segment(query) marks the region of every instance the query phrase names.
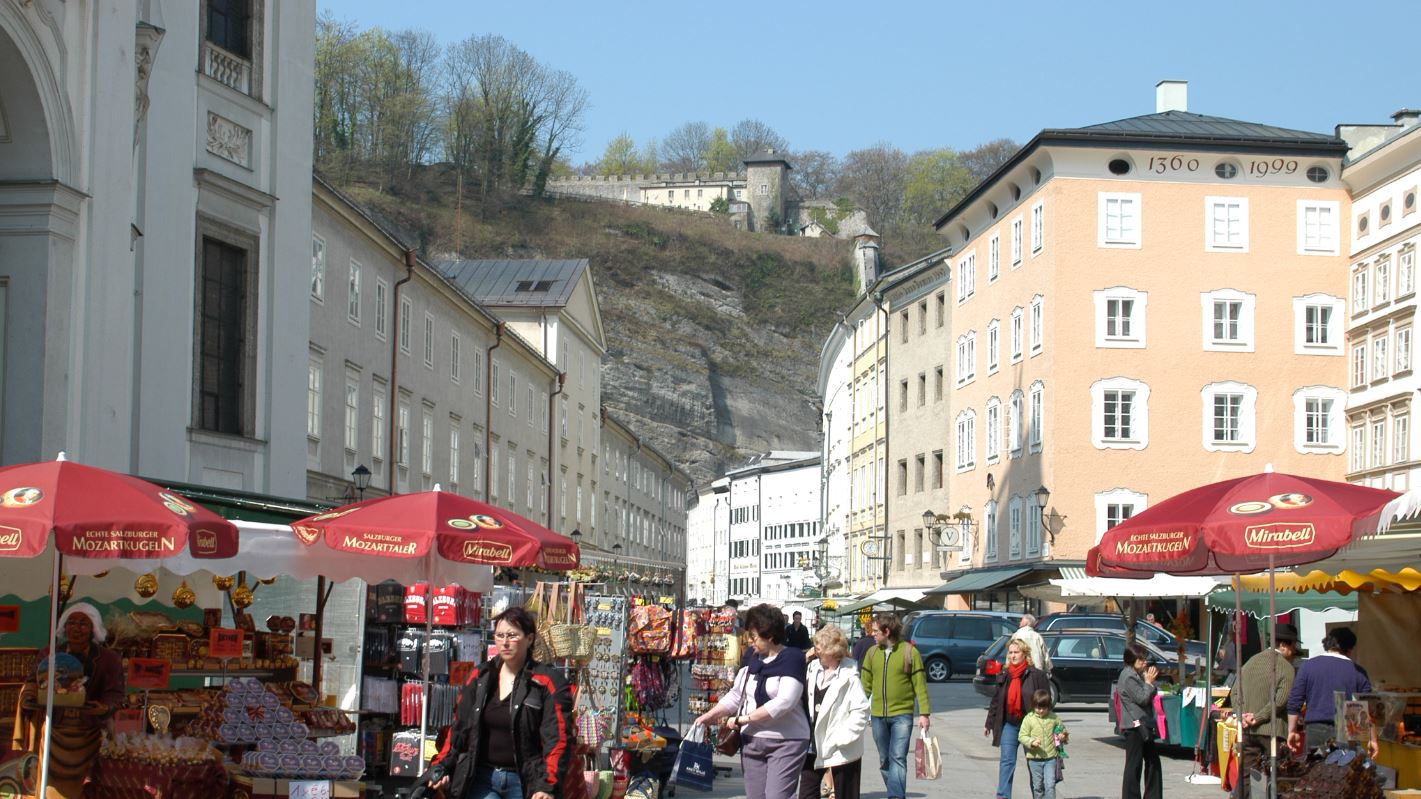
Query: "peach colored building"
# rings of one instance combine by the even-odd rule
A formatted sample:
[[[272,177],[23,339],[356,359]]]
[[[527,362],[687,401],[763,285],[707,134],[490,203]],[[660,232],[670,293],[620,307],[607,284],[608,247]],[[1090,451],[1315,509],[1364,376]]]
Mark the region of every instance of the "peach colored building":
[[[1108,527],[1156,502],[1197,485],[1266,469],[1340,479],[1344,476],[1346,240],[1341,226],[1349,202],[1340,174],[1346,143],[1334,137],[1187,112],[1183,83],[1162,82],[1157,113],[1083,128],[1044,130],[935,225],[950,244],[950,324],[928,332],[950,353],[948,410],[938,418],[952,430],[947,479],[951,508],[968,505],[980,526],[960,564],[954,558],[937,590],[949,607],[1022,605],[1012,586],[1041,581],[1062,565],[1077,565]],[[1042,486],[1050,492],[1044,513],[1033,497]],[[891,485],[890,499],[906,501]],[[891,459],[917,456],[894,450]]]

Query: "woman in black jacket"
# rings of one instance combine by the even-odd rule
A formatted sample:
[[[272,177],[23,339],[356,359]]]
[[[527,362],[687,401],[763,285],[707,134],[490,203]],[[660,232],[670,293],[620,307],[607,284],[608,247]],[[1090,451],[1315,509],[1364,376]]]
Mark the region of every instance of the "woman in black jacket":
[[[575,766],[572,715],[573,700],[568,685],[555,670],[530,658],[537,627],[531,614],[519,606],[496,616],[494,638],[499,654],[484,663],[463,688],[444,747],[434,759],[431,786],[451,799],[583,799],[586,790],[580,769]]]
[[[1045,673],[1031,666],[1026,646],[1022,641],[1013,639],[1007,645],[1007,663],[1001,674],[989,708],[984,735],[992,737],[994,746],[1000,746],[998,799],[1010,799],[1020,745],[1018,736],[1022,719],[1031,709],[1031,698],[1037,690],[1051,691],[1049,679]]]

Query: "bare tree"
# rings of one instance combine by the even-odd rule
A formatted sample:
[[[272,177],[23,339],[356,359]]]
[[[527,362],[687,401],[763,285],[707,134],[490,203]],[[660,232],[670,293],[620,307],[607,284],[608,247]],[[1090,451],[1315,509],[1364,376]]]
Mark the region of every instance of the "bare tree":
[[[710,149],[712,137],[711,130],[708,124],[702,121],[686,122],[669,133],[661,144],[662,166],[666,171],[687,173],[705,170],[707,166],[707,155]]]
[[[558,71],[547,74],[547,104],[548,111],[542,134],[542,151],[532,187],[533,196],[541,196],[563,149],[570,146],[575,147],[579,142],[583,117],[589,105],[587,92],[578,83],[574,75],[566,71]]]
[[[959,154],[959,161],[973,177],[976,183],[986,179],[999,167],[1011,158],[1019,148],[1018,144],[1008,138],[999,138],[985,143]]]
[[[853,199],[867,214],[871,223],[881,230],[890,225],[896,225],[901,221],[907,177],[907,156],[900,149],[885,141],[871,147],[851,152],[844,158],[840,184],[840,193]]]
[[[738,159],[742,161],[746,158],[760,152],[772,149],[777,152],[783,153],[788,150],[788,142],[768,125],[757,119],[746,119],[737,123],[730,132],[730,142],[734,148]]]
[[[819,199],[827,197],[838,182],[840,167],[839,160],[829,152],[818,150],[809,150],[787,155],[793,167],[790,173],[790,181],[804,199]]]

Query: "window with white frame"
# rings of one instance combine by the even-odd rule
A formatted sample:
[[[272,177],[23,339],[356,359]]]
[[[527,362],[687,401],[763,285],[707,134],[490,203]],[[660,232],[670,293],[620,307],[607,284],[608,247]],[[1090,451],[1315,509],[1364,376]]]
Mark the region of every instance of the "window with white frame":
[[[1032,557],[1040,554],[1042,547],[1042,516],[1041,512],[1032,507],[1025,514],[1027,524],[1026,539],[1026,556]]]
[[[505,472],[506,478],[506,496],[511,504],[516,496],[516,455],[511,446],[506,456],[507,460],[507,468]]]
[[[1364,263],[1355,268],[1352,277],[1352,310],[1354,315],[1364,313],[1370,305],[1369,288],[1369,271]]]
[[[348,454],[354,455],[358,449],[359,401],[359,379],[358,375],[347,374],[345,388],[344,415],[344,448]]]
[[[958,264],[958,298],[959,304],[975,295],[975,252],[964,255]]]
[[[957,383],[959,387],[967,384],[975,379],[975,330],[960,337],[957,343]]]
[[[999,234],[994,234],[989,241],[989,258],[988,271],[989,283],[994,282],[999,278],[1000,256],[1000,238]]]
[[[1106,248],[1139,248],[1141,244],[1141,195],[1137,193],[1122,193],[1100,192],[1098,196],[1098,246]],[[1033,243],[1037,242],[1033,228]]]
[[[987,401],[985,410],[986,420],[985,430],[986,456],[987,463],[991,464],[996,463],[1000,460],[1000,451],[1002,435],[1001,416],[1001,403],[998,397],[993,396]]]
[[[1043,308],[1044,300],[1042,296],[1037,295],[1031,300],[1030,313],[1031,351],[1033,355],[1040,354],[1044,347],[1044,329]]]
[[[412,307],[409,298],[401,298],[400,309],[400,315],[398,321],[398,333],[399,347],[402,353],[408,355],[411,350],[411,343]]]
[[[1343,434],[1345,418],[1346,392],[1339,388],[1324,386],[1308,386],[1296,390],[1293,395],[1294,421],[1294,446],[1296,451],[1305,454],[1341,453],[1345,445]]]
[[[1234,380],[1207,384],[1201,391],[1203,407],[1203,448],[1208,451],[1233,451],[1252,452],[1256,445],[1256,431],[1255,416],[1257,388]]]
[[[1394,373],[1399,375],[1409,372],[1411,368],[1412,336],[1412,327],[1409,326],[1395,329],[1394,337],[1395,341],[1393,361]]]
[[[1096,525],[1095,542],[1098,543],[1105,532],[1148,508],[1148,495],[1122,487],[1117,487],[1107,491],[1099,492],[1094,495],[1094,504]]]
[[[1008,526],[1009,530],[1009,537],[1008,560],[1020,560],[1022,547],[1022,521],[1023,499],[1018,496],[1013,496],[1009,502]]]
[[[1391,301],[1391,263],[1389,257],[1378,258],[1374,268],[1373,299],[1375,305],[1380,306]]]
[[[348,321],[358,325],[361,319],[361,289],[362,265],[357,261],[351,258],[349,266],[348,293]]]
[[[987,368],[989,374],[996,372],[999,368],[1000,340],[999,320],[993,319],[989,324],[987,330]]]
[[[1396,295],[1399,299],[1415,292],[1415,249],[1408,249],[1399,253],[1397,257]]]
[[[433,415],[427,407],[422,413],[421,426],[421,474],[427,477],[433,474]]]
[[[1149,430],[1148,407],[1150,387],[1141,381],[1123,377],[1117,377],[1097,381],[1091,385],[1092,407],[1092,444],[1099,449],[1123,449],[1142,450],[1148,446]]]
[[[1364,425],[1355,425],[1351,429],[1350,470],[1354,472],[1363,471],[1366,467],[1366,431]]]
[[[318,236],[313,235],[312,244],[312,265],[310,290],[312,299],[318,302],[323,302],[324,298],[326,257],[325,256],[325,241]]]
[[[377,380],[373,387],[371,423],[372,458],[375,463],[374,473],[379,474],[382,469],[382,464],[386,457],[387,410],[388,396],[385,386]]]
[[[1389,337],[1383,333],[1373,337],[1371,342],[1372,358],[1372,367],[1371,376],[1374,381],[1383,380],[1391,374],[1389,354]]]
[[[1019,361],[1023,358],[1024,344],[1024,310],[1019,306],[1013,309],[1011,317],[1011,359],[1013,363]]]
[[[321,417],[323,366],[320,356],[313,353],[310,357],[308,365],[308,421],[307,432],[308,438],[318,440],[321,436]]]
[[[1387,459],[1386,436],[1386,417],[1381,417],[1371,421],[1371,442],[1369,464],[1370,468],[1377,468],[1389,465]]]
[[[460,421],[457,417],[451,417],[449,432],[449,476],[450,490],[457,492],[460,475],[460,462],[461,458],[460,451],[461,438]]]
[[[473,349],[472,377],[473,389],[475,395],[482,395],[484,372],[484,353],[477,345]]]
[[[1121,286],[1094,291],[1093,295],[1095,310],[1095,338],[1097,348],[1124,348],[1137,349],[1146,347],[1146,313],[1148,301],[1148,293]]]
[[[1011,262],[1014,269],[1021,264],[1023,256],[1023,222],[1022,217],[1018,216],[1011,221]]]
[[[1300,254],[1315,255],[1336,255],[1339,251],[1339,203],[1335,201],[1315,201],[1299,200],[1297,205],[1298,211],[1298,250]]]
[[[461,344],[460,337],[457,332],[451,333],[450,350],[450,369],[451,381],[455,383],[460,383]]]
[[[1339,355],[1343,353],[1345,301],[1340,298],[1319,293],[1293,298],[1295,337],[1295,354],[1330,355]]]
[[[1031,208],[1031,246],[1033,255],[1040,253],[1044,246],[1044,203],[1039,201]]]
[[[496,358],[491,361],[490,385],[490,399],[493,406],[500,406],[500,386],[501,364]]]
[[[382,342],[387,337],[388,311],[386,307],[388,294],[388,285],[383,279],[376,277],[374,298],[375,304],[374,312],[375,316],[375,334]]]
[[[1034,453],[1041,453],[1043,444],[1044,408],[1044,384],[1040,381],[1035,381],[1030,388],[1029,425],[1028,432],[1029,452]]]
[[[1248,234],[1248,198],[1211,196],[1205,198],[1206,228],[1205,250],[1213,251],[1247,252],[1249,247]]]
[[[1018,388],[1010,395],[1008,413],[1008,451],[1012,457],[1020,457],[1024,436],[1024,427],[1025,399],[1022,391]]]
[[[1409,461],[1409,414],[1398,414],[1393,417],[1393,456],[1392,463],[1397,464],[1403,464]]]
[[[401,399],[397,411],[397,428],[396,432],[397,440],[397,452],[396,463],[401,467],[407,467],[409,462],[410,411],[409,404]]]
[[[960,413],[956,419],[956,467],[959,472],[975,468],[975,411],[970,409]]]
[[[1358,388],[1364,386],[1367,382],[1367,344],[1363,342],[1354,346],[1352,350],[1351,369],[1351,388]]]
[[[1229,289],[1222,289],[1201,294],[1203,322],[1203,348],[1208,351],[1226,351],[1253,352],[1255,347],[1254,330],[1256,295]]]
[[[424,336],[423,359],[426,366],[430,368],[434,367],[434,319],[432,314],[426,313],[424,321]]]
[[[518,400],[517,377],[510,368],[507,378],[507,394],[506,396],[509,415],[516,418],[517,414]]]
[[[984,562],[995,562],[998,557],[998,536],[997,515],[998,503],[994,500],[986,503],[984,507],[984,520],[981,534],[983,538]]]

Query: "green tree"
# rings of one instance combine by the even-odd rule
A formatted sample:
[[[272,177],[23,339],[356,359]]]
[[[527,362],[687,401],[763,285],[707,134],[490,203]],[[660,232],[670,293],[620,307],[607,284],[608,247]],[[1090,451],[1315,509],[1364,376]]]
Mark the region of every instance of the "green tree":
[[[635,142],[627,132],[623,131],[609,141],[603,154],[597,165],[597,171],[604,175],[621,175],[634,174],[641,169],[641,163]]]
[[[955,152],[948,148],[916,152],[908,159],[904,187],[903,210],[904,221],[910,224],[929,225],[963,198],[977,182]]]
[[[657,173],[659,169],[660,163],[658,152],[658,145],[655,139],[650,139],[641,148],[637,172],[641,174],[649,174],[653,175]]]
[[[718,196],[713,199],[709,205],[709,209],[712,213],[721,214],[728,214],[730,210],[729,202],[727,198],[723,196]]]
[[[726,129],[717,127],[712,131],[709,145],[706,154],[706,168],[712,172],[719,172],[734,173],[738,172],[740,164],[735,148],[731,143],[729,135]]]

